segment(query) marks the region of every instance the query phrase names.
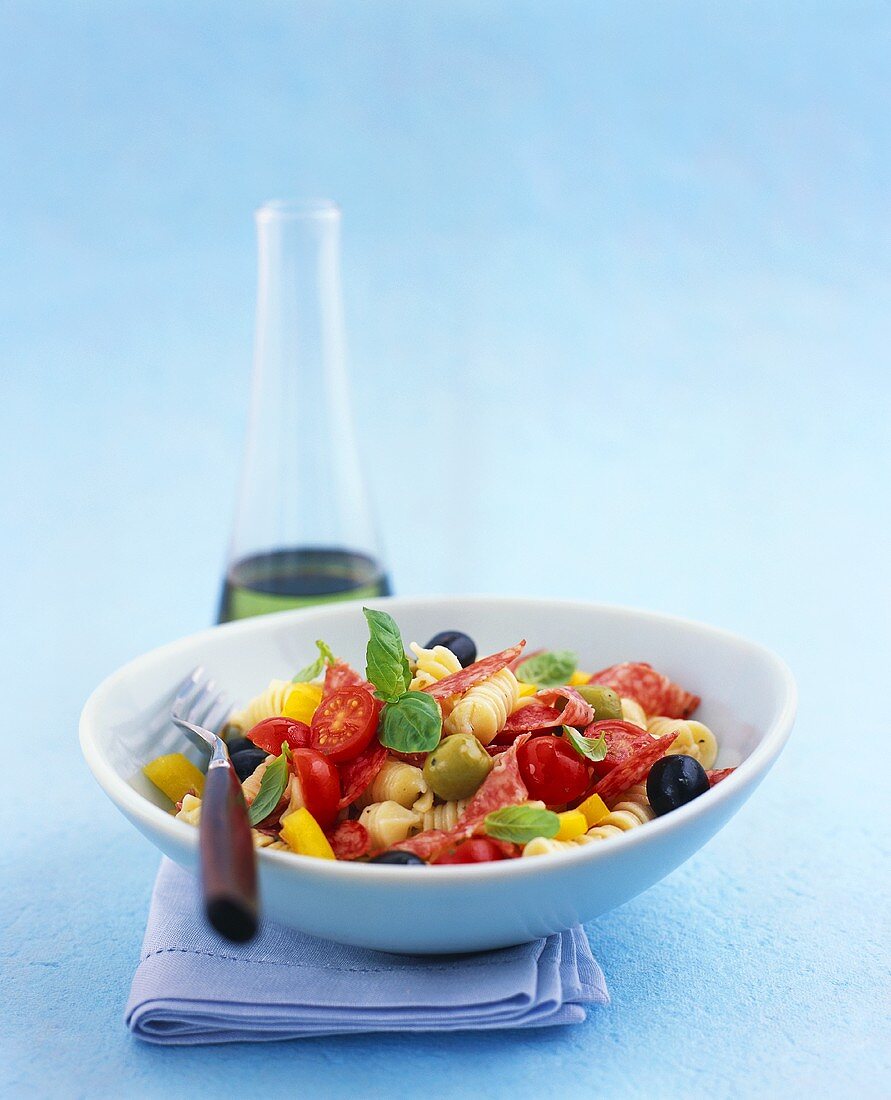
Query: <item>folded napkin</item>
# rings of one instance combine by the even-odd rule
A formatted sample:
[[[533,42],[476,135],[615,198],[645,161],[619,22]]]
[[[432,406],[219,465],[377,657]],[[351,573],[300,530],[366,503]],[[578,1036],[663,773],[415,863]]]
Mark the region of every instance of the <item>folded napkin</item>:
[[[299,933],[267,920],[252,943],[234,946],[216,935],[203,919],[197,881],[187,872],[165,858],[156,881],[141,959],[134,977],[125,1018],[129,1029],[141,1039],[169,1045],[255,1041],[383,1031],[433,1031],[535,1027],[581,1022],[585,1017],[584,1005],[609,1003],[605,981],[580,927],[524,945],[482,953],[446,956],[403,956],[341,945]]]

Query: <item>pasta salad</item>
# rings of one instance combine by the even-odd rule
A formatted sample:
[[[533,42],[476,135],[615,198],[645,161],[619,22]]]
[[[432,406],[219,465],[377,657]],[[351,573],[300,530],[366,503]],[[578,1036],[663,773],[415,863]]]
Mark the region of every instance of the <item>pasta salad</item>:
[[[525,641],[478,660],[474,640],[460,631],[441,632],[422,646],[412,641],[406,653],[398,626],[387,612],[364,608],[369,631],[364,675],[336,656],[324,642],[317,641],[318,657],[289,680],[275,680],[229,719],[224,734],[242,789],[256,846],[322,858],[380,863],[445,865],[484,862],[556,853],[619,836],[698,797],[734,769],[714,770],[718,749],[713,731],[692,717],[701,700],[644,662],[625,662],[594,672],[581,670],[571,651],[525,651]],[[147,764],[144,774],[173,801],[177,819],[199,824],[204,775],[181,754],[169,754]]]

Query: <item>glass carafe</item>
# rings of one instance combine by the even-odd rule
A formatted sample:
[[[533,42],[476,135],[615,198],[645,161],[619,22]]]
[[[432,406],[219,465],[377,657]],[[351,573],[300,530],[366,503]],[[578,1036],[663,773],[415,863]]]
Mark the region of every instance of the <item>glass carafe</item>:
[[[269,202],[256,212],[259,270],[254,363],[247,442],[226,573],[218,618],[221,622],[280,610],[337,600],[362,599],[390,593],[390,586],[382,561],[367,487],[357,448],[346,365],[344,324],[340,280],[340,211],[334,203]]]

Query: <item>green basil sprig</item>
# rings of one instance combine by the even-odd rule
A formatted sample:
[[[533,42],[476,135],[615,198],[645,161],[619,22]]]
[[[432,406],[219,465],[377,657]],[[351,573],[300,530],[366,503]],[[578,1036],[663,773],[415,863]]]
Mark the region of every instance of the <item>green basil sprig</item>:
[[[560,827],[558,815],[552,811],[528,805],[513,805],[491,812],[484,818],[484,827],[487,834],[494,838],[519,844],[524,844],[538,837],[551,838],[557,835]]]
[[[602,732],[597,739],[590,739],[582,735],[572,727],[564,725],[563,730],[564,737],[580,755],[594,762],[603,761],[609,749]]]
[[[318,639],[315,643],[319,650],[318,658],[297,672],[292,678],[292,682],[307,683],[316,679],[327,665],[333,664],[336,659],[334,654],[325,642]]]
[[[288,765],[289,749],[287,743],[283,743],[281,755],[275,758],[264,771],[257,796],[251,804],[248,812],[249,822],[252,827],[260,823],[274,811],[284,793],[289,777],[289,769]]]
[[[442,724],[441,712],[435,698],[421,691],[405,692],[399,699],[387,703],[383,709],[378,739],[386,747],[405,753],[429,752],[436,748],[441,738]]]
[[[411,672],[399,628],[390,615],[385,612],[363,608],[370,634],[366,654],[366,677],[375,687],[377,696],[384,701],[378,733],[379,742],[387,748],[406,753],[429,752],[438,745],[442,734],[442,715],[438,704],[433,697],[423,692],[410,692]]]
[[[543,688],[565,685],[577,667],[577,654],[568,650],[547,651],[531,657],[519,665],[516,671],[516,678],[525,683],[536,685]]]
[[[384,612],[363,607],[363,612],[369,625],[370,635],[366,651],[366,677],[375,686],[377,696],[385,702],[395,702],[408,690],[411,680],[411,673],[398,626],[390,615]]]

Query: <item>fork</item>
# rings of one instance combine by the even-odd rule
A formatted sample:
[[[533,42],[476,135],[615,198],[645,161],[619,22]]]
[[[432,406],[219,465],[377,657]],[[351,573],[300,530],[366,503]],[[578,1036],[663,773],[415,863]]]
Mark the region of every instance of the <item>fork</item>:
[[[257,930],[258,910],[255,854],[248,816],[240,782],[230,759],[226,742],[214,731],[221,727],[232,706],[199,666],[193,670],[177,688],[171,712],[172,720],[198,749],[210,754],[199,819],[199,840],[203,897],[207,918],[216,931],[232,942],[244,942],[252,939]]]

